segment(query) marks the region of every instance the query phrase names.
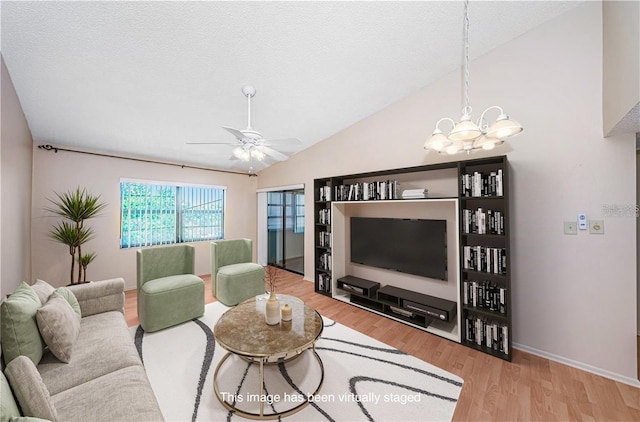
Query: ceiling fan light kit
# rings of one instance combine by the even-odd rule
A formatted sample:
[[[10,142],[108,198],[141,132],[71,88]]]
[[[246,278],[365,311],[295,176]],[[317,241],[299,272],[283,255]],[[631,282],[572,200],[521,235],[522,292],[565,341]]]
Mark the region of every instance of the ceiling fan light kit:
[[[458,123],[449,118],[443,118],[438,121],[432,135],[424,144],[424,149],[440,153],[453,155],[462,152],[470,153],[475,150],[491,150],[504,142],[506,138],[516,135],[523,131],[523,127],[515,121],[510,119],[499,106],[492,106],[484,110],[477,122],[473,122],[471,116],[472,110],[469,99],[469,33],[468,0],[464,1],[464,61],[465,83],[464,89],[465,97],[465,106],[462,112],[462,117]],[[484,115],[492,109],[498,110],[499,114],[495,122],[490,127]],[[453,129],[445,135],[438,126],[444,121],[451,123]]]

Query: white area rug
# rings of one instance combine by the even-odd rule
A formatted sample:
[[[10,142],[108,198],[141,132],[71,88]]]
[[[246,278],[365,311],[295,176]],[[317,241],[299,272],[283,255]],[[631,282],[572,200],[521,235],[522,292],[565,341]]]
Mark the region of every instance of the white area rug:
[[[315,347],[325,367],[324,382],[313,402],[299,412],[283,419],[287,421],[381,421],[450,421],[462,387],[463,379],[324,317],[324,332]],[[213,339],[213,328],[218,318],[229,308],[218,302],[206,305],[205,314],[202,318],[154,333],[146,333],[139,327],[133,327],[132,331],[152,386],[166,421],[234,421],[247,420],[228,411],[218,400],[213,390],[213,374],[218,362],[227,352]],[[285,364],[265,366],[265,414],[294,407],[301,398],[313,393],[320,379],[319,365],[311,352],[307,351],[298,358]],[[244,410],[257,412],[260,404],[259,395],[258,368],[232,355],[222,366],[219,375],[219,389]]]

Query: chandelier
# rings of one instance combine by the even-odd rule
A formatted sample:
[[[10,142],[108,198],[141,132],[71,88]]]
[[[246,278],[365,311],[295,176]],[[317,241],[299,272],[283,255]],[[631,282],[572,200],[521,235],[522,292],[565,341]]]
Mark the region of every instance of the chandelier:
[[[438,121],[432,135],[424,144],[424,149],[438,152],[442,154],[456,154],[462,152],[469,153],[474,150],[490,150],[503,143],[505,139],[523,131],[523,127],[518,123],[510,119],[499,106],[492,106],[483,111],[476,124],[472,121],[471,114],[472,110],[469,99],[469,26],[468,7],[469,1],[465,0],[464,5],[464,70],[465,84],[464,88],[465,100],[465,106],[462,111],[462,116],[458,124],[450,118],[443,118]],[[490,126],[484,116],[491,110],[498,110],[499,114],[495,122]],[[452,124],[452,129],[446,136],[439,127],[441,123],[446,121]]]

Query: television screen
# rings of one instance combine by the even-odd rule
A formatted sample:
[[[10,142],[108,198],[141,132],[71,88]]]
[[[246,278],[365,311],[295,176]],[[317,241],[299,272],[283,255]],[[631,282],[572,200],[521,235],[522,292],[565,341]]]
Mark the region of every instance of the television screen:
[[[447,280],[447,261],[446,220],[379,218],[351,217],[350,225],[351,231],[351,262],[436,279]]]

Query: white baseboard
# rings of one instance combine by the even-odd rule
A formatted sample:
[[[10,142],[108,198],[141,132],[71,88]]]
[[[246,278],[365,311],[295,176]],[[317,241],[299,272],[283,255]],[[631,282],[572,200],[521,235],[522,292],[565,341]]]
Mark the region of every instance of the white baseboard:
[[[636,387],[640,387],[640,381],[637,379],[631,378],[580,362],[561,356],[520,344],[513,343],[512,348],[520,350],[535,355],[563,364],[619,382]]]
[[[303,278],[303,280],[310,282],[312,282],[315,280],[306,277],[305,275]]]

